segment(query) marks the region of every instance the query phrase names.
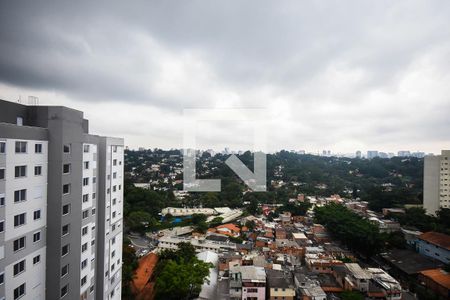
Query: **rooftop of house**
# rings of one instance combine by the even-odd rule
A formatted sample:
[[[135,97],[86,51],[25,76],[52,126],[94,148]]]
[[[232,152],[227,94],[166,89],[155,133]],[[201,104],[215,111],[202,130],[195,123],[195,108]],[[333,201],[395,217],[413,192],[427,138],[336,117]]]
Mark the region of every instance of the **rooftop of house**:
[[[266,273],[264,268],[262,267],[248,266],[232,265],[231,267],[230,265],[230,272],[233,273],[241,273],[241,277],[242,281],[257,282],[266,282]]]
[[[421,271],[420,273],[425,276],[429,278],[440,285],[448,289],[450,289],[450,273],[447,272],[441,269],[431,269],[429,270]]]
[[[393,249],[388,252],[380,254],[382,257],[403,272],[409,275],[416,274],[424,270],[437,268],[442,265],[440,262],[434,261],[422,255],[411,250]]]
[[[220,225],[216,227],[218,230],[223,229],[227,229],[233,232],[240,232],[240,228],[234,224],[230,223],[226,224]]]
[[[276,270],[272,270],[268,269],[267,271],[266,269],[267,275],[267,281],[269,288],[283,288],[288,289],[288,288],[292,289],[294,288],[294,284],[292,275],[290,272],[286,273],[282,271]]]
[[[438,246],[445,249],[450,250],[450,236],[442,233],[434,232],[430,231],[432,232],[427,232],[420,235],[419,238],[420,239]]]
[[[371,275],[365,270],[361,268],[359,264],[355,263],[346,263],[345,265],[348,270],[355,278],[360,279],[371,279]]]
[[[296,248],[300,246],[294,241],[293,241],[286,239],[276,239],[276,243],[277,247],[294,247]]]

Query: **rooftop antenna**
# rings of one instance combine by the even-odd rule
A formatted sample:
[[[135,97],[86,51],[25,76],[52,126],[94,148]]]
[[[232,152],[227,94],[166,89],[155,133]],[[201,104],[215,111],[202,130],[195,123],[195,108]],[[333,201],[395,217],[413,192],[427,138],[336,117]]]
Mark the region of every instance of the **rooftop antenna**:
[[[39,105],[39,98],[35,96],[28,96],[28,105],[32,105],[35,106]]]

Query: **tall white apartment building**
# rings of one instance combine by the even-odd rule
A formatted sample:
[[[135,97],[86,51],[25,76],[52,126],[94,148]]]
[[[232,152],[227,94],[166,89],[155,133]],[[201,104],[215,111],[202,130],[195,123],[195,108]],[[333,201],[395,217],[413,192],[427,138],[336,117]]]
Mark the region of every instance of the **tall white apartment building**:
[[[450,150],[442,150],[441,155],[433,156],[426,156],[424,160],[424,207],[428,214],[435,215],[440,208],[450,208]]]
[[[121,289],[123,190],[123,159],[124,151],[122,139],[103,137],[89,134],[87,122],[80,111],[58,106],[29,106],[0,100],[0,299],[121,299]]]

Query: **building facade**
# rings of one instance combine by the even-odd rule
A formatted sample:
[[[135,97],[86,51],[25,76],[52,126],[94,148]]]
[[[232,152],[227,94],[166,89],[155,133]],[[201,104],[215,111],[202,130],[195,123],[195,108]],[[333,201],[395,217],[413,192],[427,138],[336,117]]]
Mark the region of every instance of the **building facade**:
[[[427,232],[418,236],[418,238],[415,245],[418,252],[423,255],[428,256],[435,259],[440,261],[446,264],[450,264],[450,236],[442,233],[436,232]]]
[[[424,160],[424,207],[428,214],[435,215],[440,208],[450,208],[450,173],[449,169],[450,157],[450,150],[442,150],[441,155],[433,156],[426,156]]]
[[[0,298],[11,299],[42,299],[120,299],[122,233],[123,179],[123,140],[92,135],[88,132],[88,122],[80,111],[58,106],[29,106],[0,100],[0,231],[0,282]]]

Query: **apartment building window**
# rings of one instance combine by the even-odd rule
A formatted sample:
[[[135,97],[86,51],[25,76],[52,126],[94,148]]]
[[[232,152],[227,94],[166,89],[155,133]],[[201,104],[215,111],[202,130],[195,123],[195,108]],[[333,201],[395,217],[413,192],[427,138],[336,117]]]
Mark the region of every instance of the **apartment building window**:
[[[21,189],[23,190],[19,190],[15,191],[14,196],[14,202],[18,202],[25,201],[26,199],[26,189]]]
[[[5,178],[5,169],[4,168],[0,168],[0,180],[4,180]]]
[[[63,153],[70,153],[71,151],[71,146],[70,144],[66,144],[64,145],[63,146]]]
[[[26,288],[25,283],[24,283],[19,286],[20,287],[15,288],[13,292],[14,300],[20,299],[20,298],[24,296],[26,292]]]
[[[89,183],[89,178],[87,177],[85,178],[83,178],[83,186],[87,186]]]
[[[25,239],[26,239],[25,237],[21,237],[21,238],[14,240],[13,245],[13,251],[15,252],[20,250],[24,248],[25,248]]]
[[[15,178],[25,177],[26,176],[26,172],[27,168],[26,166],[16,166],[15,169]]]
[[[40,255],[36,255],[38,256],[33,257],[33,265],[34,265],[40,262]]]
[[[62,298],[68,294],[68,285],[66,285],[62,287],[60,293],[60,298]]]
[[[4,231],[4,220],[0,221],[0,233],[3,233]]]
[[[63,194],[69,194],[70,192],[70,184],[64,184],[63,187]]]
[[[71,169],[71,164],[63,164],[63,174],[69,174]]]
[[[81,286],[84,286],[86,284],[87,280],[87,276],[84,276],[81,280]]]
[[[21,126],[23,126],[23,117],[18,116],[17,118],[16,116],[16,125]]]
[[[67,205],[63,205],[62,210],[62,215],[66,215],[70,213],[70,204],[65,204]]]
[[[0,207],[5,205],[5,199],[4,195],[0,195]]]
[[[69,233],[70,225],[68,224],[64,225],[62,227],[62,236],[64,236],[68,234]]]
[[[71,245],[67,244],[63,246],[61,252],[62,253],[61,256],[64,256],[68,254],[70,250],[70,246]]]
[[[86,235],[88,232],[88,226],[86,226],[82,228],[82,236]]]
[[[35,176],[39,176],[42,175],[42,166],[35,166],[34,169],[34,174]]]
[[[40,219],[41,217],[41,210],[37,210],[33,212],[33,219],[36,220]]]
[[[91,292],[89,293],[93,293],[94,291],[94,286],[95,285],[91,286],[89,291]]]
[[[82,261],[81,264],[81,269],[83,269],[87,267],[87,259],[86,259]]]
[[[121,185],[119,185],[119,190],[121,190]]]
[[[42,144],[38,143],[36,144],[35,145],[35,153],[42,153]]]
[[[26,213],[22,213],[22,214],[15,215],[14,218],[14,227],[16,227],[24,225],[26,220]]]
[[[0,274],[0,285],[4,284],[4,272],[3,272],[1,273]]]
[[[116,166],[117,164],[117,159],[114,159],[113,162],[113,166]]]
[[[92,193],[92,199],[96,199],[96,193]]]
[[[6,143],[4,142],[0,142],[0,154],[4,154],[6,151]]]
[[[113,192],[116,192],[117,188],[117,186],[115,184],[113,187]]]
[[[91,212],[92,215],[95,215],[96,213],[96,208],[93,208]]]
[[[90,145],[84,145],[83,148],[83,152],[88,153],[90,149]]]
[[[85,161],[84,164],[84,169],[89,169],[89,161]]]
[[[17,141],[15,143],[15,153],[26,153],[27,151],[27,142]]]
[[[113,272],[115,268],[115,264],[113,263],[111,266],[111,272]]]
[[[92,180],[93,184],[97,183],[96,182],[96,177],[93,177]]]
[[[114,236],[111,240],[111,244],[114,245],[116,240],[116,239]]]
[[[116,153],[117,151],[117,146],[113,146],[113,152]]]
[[[88,247],[88,243],[85,243],[83,244],[81,250],[82,248],[82,252],[83,252],[87,251]]]
[[[115,171],[113,174],[113,179],[116,179],[117,177],[117,173]]]
[[[113,202],[113,205],[116,205],[117,199],[115,197],[112,202]]]
[[[89,201],[89,194],[84,194],[82,197],[82,202],[84,203]]]
[[[15,264],[14,263],[13,270],[13,276],[16,276],[25,271],[25,260],[23,260],[19,262]]]
[[[40,241],[41,237],[41,233],[40,231],[33,234],[33,242],[37,242]]]
[[[89,215],[89,211],[87,210],[86,210],[82,212],[82,219],[86,219]]]
[[[115,218],[116,217],[116,213],[115,210],[112,214],[112,218]]]
[[[116,250],[112,251],[111,256],[111,258],[114,258],[115,256],[115,251]]]
[[[68,274],[69,270],[69,266],[68,264],[64,266],[61,268],[61,277],[63,277]]]
[[[91,240],[91,246],[94,246],[95,244],[95,240]]]

